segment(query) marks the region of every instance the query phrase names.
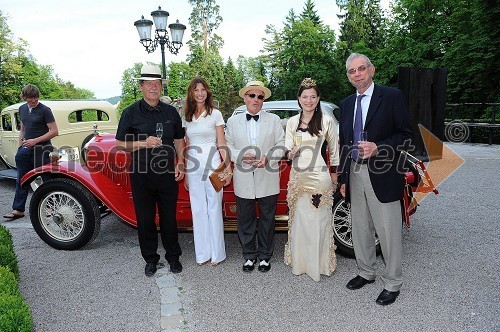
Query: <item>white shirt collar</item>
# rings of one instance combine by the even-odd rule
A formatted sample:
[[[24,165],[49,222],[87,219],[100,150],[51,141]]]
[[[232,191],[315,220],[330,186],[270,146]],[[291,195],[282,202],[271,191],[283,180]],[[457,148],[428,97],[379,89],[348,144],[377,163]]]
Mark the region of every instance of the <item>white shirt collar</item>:
[[[363,95],[367,96],[371,96],[370,97],[373,95],[374,87],[374,82],[372,82],[368,89],[363,93]],[[360,94],[357,90],[356,92],[356,96],[359,96]]]

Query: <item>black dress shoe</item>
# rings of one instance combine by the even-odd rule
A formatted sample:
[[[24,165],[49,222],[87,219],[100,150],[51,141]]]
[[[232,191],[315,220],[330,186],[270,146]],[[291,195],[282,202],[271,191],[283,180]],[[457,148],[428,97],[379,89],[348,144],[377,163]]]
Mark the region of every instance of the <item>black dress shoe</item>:
[[[358,275],[354,278],[350,280],[346,286],[348,289],[353,290],[359,289],[366,285],[367,284],[373,283],[375,280],[368,280]]]
[[[145,275],[149,277],[154,275],[157,271],[157,264],[155,263],[147,263],[145,267]]]
[[[170,267],[170,271],[175,274],[182,272],[183,267],[182,266],[179,260],[173,260],[169,262]]]
[[[253,271],[256,263],[256,259],[250,260],[249,258],[248,261],[247,259],[243,265],[242,270],[245,272],[249,272]]]
[[[261,272],[267,272],[271,269],[271,265],[269,261],[264,259],[262,261],[261,259],[258,268],[258,270]]]
[[[392,292],[385,289],[380,293],[380,294],[376,300],[376,303],[380,305],[388,305],[394,303],[397,297],[400,293],[400,291],[398,291]]]

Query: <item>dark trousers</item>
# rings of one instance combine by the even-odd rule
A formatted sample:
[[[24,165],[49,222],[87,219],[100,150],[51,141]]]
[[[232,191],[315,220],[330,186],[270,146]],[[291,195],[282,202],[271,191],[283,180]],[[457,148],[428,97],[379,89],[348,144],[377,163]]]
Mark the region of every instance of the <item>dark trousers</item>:
[[[29,186],[21,187],[21,180],[24,175],[35,168],[47,163],[50,161],[49,154],[52,150],[52,145],[47,145],[43,146],[36,146],[32,148],[23,147],[19,147],[15,157],[17,173],[15,198],[11,209],[24,212],[29,190]]]
[[[237,209],[237,219],[238,235],[242,248],[244,260],[248,259],[252,260],[257,258],[269,260],[273,254],[274,248],[275,216],[276,206],[278,195],[269,196],[255,199],[247,199],[236,197]],[[255,206],[257,200],[259,211],[259,217],[257,221]],[[256,241],[257,224],[258,226],[258,249],[256,245]]]
[[[130,175],[133,198],[137,221],[139,243],[142,256],[147,263],[158,263],[161,256],[157,254],[158,242],[158,234],[155,222],[155,218],[157,207],[160,221],[160,231],[162,243],[166,253],[165,257],[168,262],[178,259],[182,252],[178,240],[178,236],[176,220],[176,205],[178,193],[178,186],[173,173],[159,173],[148,170],[147,174],[135,172]]]

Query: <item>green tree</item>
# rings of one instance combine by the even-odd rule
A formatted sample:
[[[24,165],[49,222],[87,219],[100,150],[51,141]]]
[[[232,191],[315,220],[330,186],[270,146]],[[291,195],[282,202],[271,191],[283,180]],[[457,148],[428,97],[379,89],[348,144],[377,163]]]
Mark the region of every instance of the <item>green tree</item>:
[[[303,19],[309,19],[314,25],[318,25],[322,24],[322,22],[316,10],[314,9],[315,5],[313,1],[314,0],[306,0],[304,9],[300,16],[302,20]]]
[[[220,93],[226,97],[220,99],[219,109],[222,111],[223,117],[227,119],[231,115],[233,110],[237,107],[242,104],[242,100],[238,93],[239,91],[244,85],[246,83],[242,71],[238,70],[235,66],[231,58],[229,58],[224,68],[224,90]]]
[[[496,23],[499,18],[500,5],[495,1],[478,1],[448,0],[444,1],[430,0],[397,0],[394,5],[386,35],[388,40],[378,55],[378,62],[384,68],[385,72],[377,74],[382,76],[384,80],[393,84],[397,83],[397,67],[448,68],[448,80],[447,89],[449,102],[493,102],[498,101],[498,93],[491,83],[499,81],[499,27]]]
[[[265,54],[263,58],[267,68],[271,68],[270,75],[270,86],[273,93],[272,99],[295,99],[299,84],[306,77],[313,77],[321,88],[323,100],[334,101],[342,98],[337,89],[342,78],[338,69],[339,64],[335,57],[335,33],[327,26],[313,22],[309,19],[309,15],[298,16],[290,9],[282,31],[277,31],[272,25],[265,31],[272,36],[265,40],[264,48]],[[307,12],[315,11],[313,7],[305,7]]]
[[[500,98],[495,82],[500,82],[500,28],[498,23],[500,19],[500,4],[496,1],[473,1],[469,3],[462,2],[454,5],[450,17],[449,42],[446,48],[441,66],[448,68],[448,94],[450,102],[500,102]]]
[[[266,56],[252,57],[245,57],[240,55],[236,61],[236,66],[239,73],[242,77],[242,86],[247,82],[251,80],[258,80],[267,83],[269,79],[265,76],[268,71],[264,62],[268,59]]]
[[[192,53],[194,52],[193,48],[201,45],[203,53],[207,53],[210,50],[220,49],[223,45],[223,39],[214,32],[219,26],[222,21],[222,18],[219,13],[221,8],[216,4],[215,0],[188,0],[189,4],[193,7],[189,20],[189,22],[191,29],[191,39],[188,43]]]
[[[134,63],[133,66],[124,70],[120,83],[122,87],[122,97],[119,103],[117,109],[120,116],[125,108],[132,104],[136,101],[142,99],[142,93],[139,89],[138,82],[135,78],[140,77],[140,73],[143,63]]]
[[[214,0],[189,0],[189,3],[194,7],[189,20],[192,32],[192,39],[188,42],[191,52],[188,58],[192,76],[199,76],[204,78],[210,86],[216,99],[220,105],[227,105],[232,96],[225,94],[228,90],[227,86],[224,61],[220,55],[219,50],[223,44],[223,40],[215,32],[223,20],[219,13],[220,8]]]
[[[169,96],[174,99],[179,98],[185,98],[186,92],[187,87],[191,78],[191,70],[188,63],[184,62],[172,62],[169,66]]]
[[[7,24],[7,18],[0,10],[0,98],[0,109],[20,101],[19,96],[20,90],[22,87],[22,81],[18,78],[22,75],[23,67],[21,60],[27,48],[27,43],[22,40],[17,41],[15,40],[11,31]]]
[[[86,99],[95,98],[94,93],[89,90],[75,87],[74,84],[68,81],[64,81],[57,76],[51,66],[38,64],[31,54],[28,53],[28,43],[21,39],[17,41],[13,35],[7,24],[7,17],[0,12],[0,106],[2,108],[20,101],[19,96],[21,90],[23,86],[29,83],[37,85],[40,88],[41,98],[48,99]]]

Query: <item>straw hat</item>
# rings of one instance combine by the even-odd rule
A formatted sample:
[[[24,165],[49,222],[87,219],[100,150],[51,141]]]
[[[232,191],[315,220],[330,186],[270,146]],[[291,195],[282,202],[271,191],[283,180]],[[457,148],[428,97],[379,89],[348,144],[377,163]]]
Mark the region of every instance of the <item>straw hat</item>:
[[[141,76],[137,78],[134,79],[139,80],[162,80],[163,85],[164,84],[165,84],[169,81],[166,79],[162,79],[160,69],[157,65],[144,64],[141,69]]]
[[[259,81],[251,81],[246,84],[246,86],[239,91],[239,96],[243,98],[248,91],[253,90],[258,90],[263,92],[265,97],[263,98],[265,99],[269,98],[271,95],[271,91],[267,88],[265,87],[263,82]]]

